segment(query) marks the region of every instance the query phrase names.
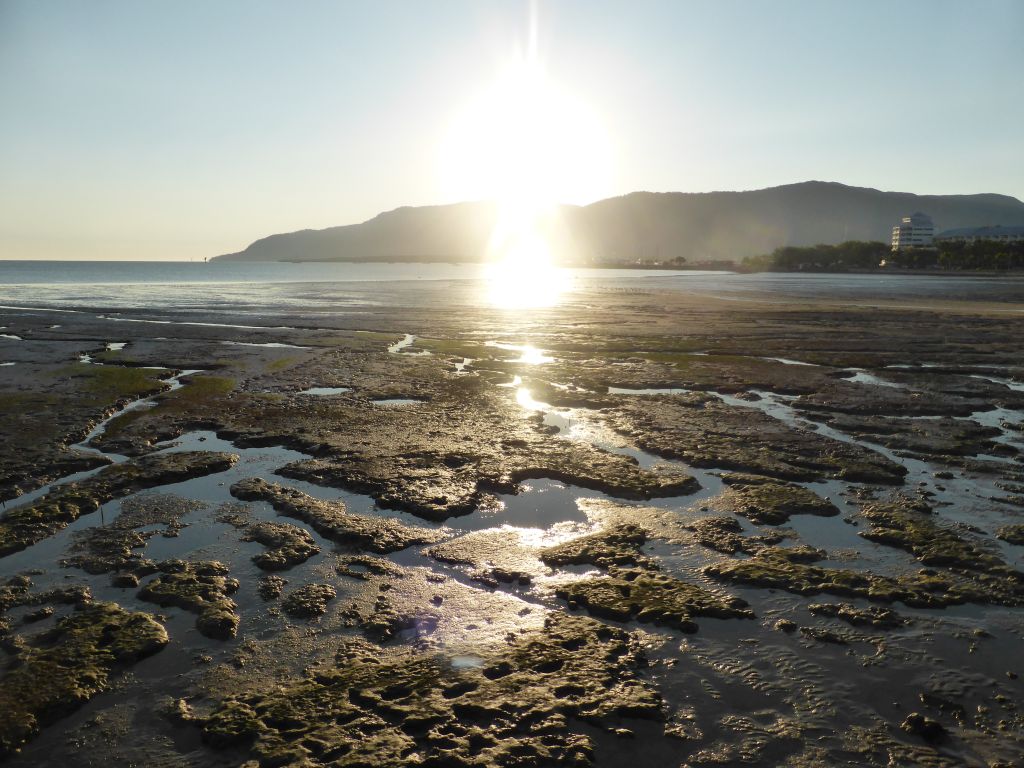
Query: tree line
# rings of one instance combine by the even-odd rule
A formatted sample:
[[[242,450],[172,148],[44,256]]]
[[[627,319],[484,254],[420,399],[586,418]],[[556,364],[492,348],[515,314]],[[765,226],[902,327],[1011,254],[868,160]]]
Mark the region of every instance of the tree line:
[[[877,241],[849,241],[835,245],[822,244],[804,247],[790,246],[778,247],[772,253],[744,258],[740,269],[751,272],[770,271],[810,271],[833,272],[870,270],[885,268],[990,271],[1024,270],[1024,242],[1003,242],[992,240],[981,240],[973,242],[940,241],[927,248],[916,248],[893,252],[888,244]]]

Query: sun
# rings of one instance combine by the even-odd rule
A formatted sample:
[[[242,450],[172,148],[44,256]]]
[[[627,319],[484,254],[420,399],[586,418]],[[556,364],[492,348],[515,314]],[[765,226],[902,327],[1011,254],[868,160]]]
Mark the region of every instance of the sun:
[[[496,204],[495,222],[486,253],[489,302],[495,305],[516,308],[551,305],[566,288],[566,274],[556,266],[572,259],[572,244],[561,219],[560,204],[584,204],[606,195],[610,187],[610,140],[597,114],[547,74],[533,42],[525,55],[515,57],[487,88],[470,101],[453,122],[442,152],[442,171],[448,199],[491,200]]]

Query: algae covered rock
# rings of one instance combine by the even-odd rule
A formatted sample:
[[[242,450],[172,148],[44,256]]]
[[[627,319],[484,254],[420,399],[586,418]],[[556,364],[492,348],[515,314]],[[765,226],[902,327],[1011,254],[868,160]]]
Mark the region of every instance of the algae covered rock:
[[[196,626],[202,634],[215,639],[229,639],[235,636],[239,622],[235,604],[228,596],[236,592],[239,586],[238,581],[229,577],[227,567],[217,561],[204,561],[192,562],[180,560],[169,560],[159,564],[160,575],[143,585],[138,594],[138,598],[164,606],[174,606],[198,614]]]
[[[745,476],[735,476],[725,475],[722,480],[729,486],[724,495],[724,501],[732,506],[737,513],[758,524],[780,525],[788,521],[792,515],[807,514],[821,516],[835,516],[839,514],[838,508],[829,501],[801,486]]]
[[[930,508],[922,502],[899,496],[891,501],[867,505],[861,512],[871,526],[859,535],[874,542],[908,551],[924,565],[947,569],[943,571],[956,585],[956,591],[969,595],[965,599],[970,601],[1014,606],[1024,604],[1024,572],[1011,567],[997,555],[970,541],[948,525],[940,524]]]
[[[896,485],[903,484],[906,468],[866,448],[788,425],[756,409],[727,405],[702,393],[630,398],[608,415],[614,429],[633,439],[638,447],[662,457],[682,460],[693,466],[732,470],[794,481],[818,481],[829,479]]]
[[[866,571],[854,571],[817,565],[814,560],[823,558],[824,553],[815,554],[802,548],[765,547],[750,558],[713,564],[703,569],[706,574],[726,582],[770,588],[776,588],[803,595],[816,595],[824,592],[843,596],[860,597],[883,602],[900,601],[912,607],[942,607],[970,602],[1004,604],[1003,600],[1013,597],[988,590],[977,581],[961,578],[954,574],[940,575],[922,572],[891,577]]]
[[[342,501],[323,501],[293,488],[267,482],[258,478],[250,478],[231,485],[231,493],[238,499],[267,501],[281,514],[307,523],[322,536],[336,542],[383,554],[398,551],[412,545],[436,542],[444,536],[438,532],[430,529],[410,526],[393,519],[348,513]]]
[[[635,568],[623,568],[611,567],[605,577],[586,578],[558,588],[556,594],[570,603],[584,607],[593,615],[620,621],[636,620],[666,626],[690,633],[697,631],[698,626],[691,617],[700,616],[719,618],[752,618],[754,614],[742,598],[717,594],[697,585],[685,582],[663,573]]]
[[[253,556],[253,562],[263,570],[274,571],[285,570],[303,562],[320,552],[320,548],[308,531],[290,524],[261,521],[248,527],[243,537],[243,541],[253,541],[265,545],[269,550]]]
[[[450,657],[440,653],[419,653],[407,647],[384,649],[362,640],[344,641],[333,665],[320,665],[306,677],[289,682],[269,692],[226,699],[207,717],[199,719],[204,740],[212,746],[241,748],[263,765],[306,764],[401,766],[416,764],[463,766],[514,765],[525,766],[590,765],[594,762],[594,726],[608,731],[624,717],[662,722],[665,716],[659,695],[636,675],[644,656],[634,636],[582,616],[552,614],[542,628],[512,638],[507,646],[485,650],[475,666],[454,666]]]
[[[282,604],[282,609],[290,616],[294,618],[313,618],[327,613],[328,603],[337,597],[336,589],[332,586],[327,584],[309,584],[293,591],[286,596]]]
[[[848,603],[812,603],[806,607],[811,614],[838,618],[855,626],[869,626],[888,629],[898,628],[906,624],[907,620],[891,609],[878,606],[870,606],[866,608],[859,608]]]
[[[998,538],[1011,544],[1018,545],[1024,545],[1024,525],[1019,524],[1005,526],[999,529],[996,534]]]
[[[110,677],[116,668],[132,664],[162,649],[169,641],[165,629],[148,614],[127,611],[112,603],[90,603],[60,620],[54,628],[34,636],[14,647],[14,661],[0,678],[0,758],[10,754],[39,733],[40,728],[68,714],[108,687]]]
[[[645,560],[638,549],[647,541],[647,531],[640,526],[629,524],[619,524],[586,536],[580,537],[546,549],[541,554],[542,561],[552,566],[592,564],[603,568],[625,565],[636,565]]]
[[[720,618],[752,618],[753,614],[742,599],[712,592],[700,586],[686,582],[658,571],[654,563],[639,553],[647,538],[645,529],[631,524],[621,524],[542,550],[541,559],[550,566],[592,564],[606,570],[606,575],[580,579],[556,588],[556,595],[569,602],[570,606],[581,606],[596,616],[619,621],[628,621],[634,618],[642,622],[651,622],[688,632],[695,632],[698,628],[692,616],[708,616]]]

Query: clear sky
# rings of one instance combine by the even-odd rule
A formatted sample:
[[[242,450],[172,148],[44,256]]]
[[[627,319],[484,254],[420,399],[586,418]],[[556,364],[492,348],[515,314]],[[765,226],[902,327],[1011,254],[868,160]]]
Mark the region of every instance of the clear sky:
[[[453,123],[495,81],[530,37],[526,2],[465,0],[343,2],[0,0],[0,258],[195,259],[238,250],[265,234],[357,222],[398,206],[447,202],[477,190],[449,183]],[[582,106],[607,139],[602,181],[574,192],[574,204],[635,190],[692,191],[751,189],[811,179],[919,193],[997,192],[1024,198],[1024,3],[1019,0],[899,0],[646,1],[540,0],[537,47],[547,76]]]

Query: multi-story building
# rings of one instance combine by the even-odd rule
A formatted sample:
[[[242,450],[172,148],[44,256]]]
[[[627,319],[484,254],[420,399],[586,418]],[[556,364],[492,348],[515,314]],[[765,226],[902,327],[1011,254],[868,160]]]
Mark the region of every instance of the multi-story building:
[[[942,241],[974,242],[980,240],[987,240],[999,242],[1019,242],[1024,241],[1024,226],[1005,226],[997,225],[995,226],[969,227],[953,229],[942,232],[935,236],[935,240]]]
[[[930,246],[934,237],[934,225],[932,219],[924,213],[917,212],[909,216],[903,217],[900,224],[892,229],[892,251],[899,251],[909,248]]]

